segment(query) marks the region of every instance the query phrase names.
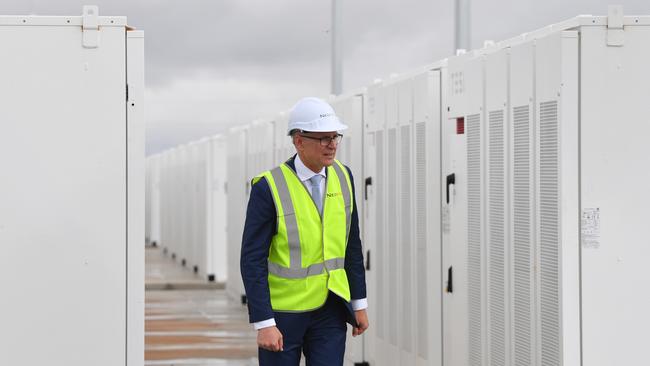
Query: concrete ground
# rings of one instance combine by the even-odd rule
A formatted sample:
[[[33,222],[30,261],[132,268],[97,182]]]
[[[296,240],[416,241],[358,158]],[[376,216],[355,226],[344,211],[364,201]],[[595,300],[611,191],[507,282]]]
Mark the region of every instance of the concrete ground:
[[[166,255],[158,248],[146,248],[146,295],[145,318],[145,365],[181,366],[186,365],[199,366],[225,365],[240,366],[257,365],[256,333],[248,322],[246,307],[228,297],[222,285],[210,283],[196,275],[192,271]]]

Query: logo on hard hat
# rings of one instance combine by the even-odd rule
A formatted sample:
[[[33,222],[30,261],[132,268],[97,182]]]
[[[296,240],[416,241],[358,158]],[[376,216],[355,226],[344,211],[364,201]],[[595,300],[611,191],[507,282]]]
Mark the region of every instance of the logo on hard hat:
[[[326,114],[320,114],[320,118],[323,118],[328,117],[333,115],[332,113],[328,113]]]

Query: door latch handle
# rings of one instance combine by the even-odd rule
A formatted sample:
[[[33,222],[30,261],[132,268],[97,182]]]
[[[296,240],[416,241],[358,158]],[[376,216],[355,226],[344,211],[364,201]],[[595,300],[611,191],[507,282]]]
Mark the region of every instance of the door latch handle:
[[[364,192],[364,196],[365,200],[368,200],[368,186],[372,185],[372,177],[367,177],[365,180]]]
[[[451,173],[453,174],[447,175],[446,180],[446,203],[449,204],[450,200],[450,185],[454,184],[455,186],[455,173]]]
[[[368,272],[370,269],[370,250],[367,250],[366,259],[366,268],[365,268]]]

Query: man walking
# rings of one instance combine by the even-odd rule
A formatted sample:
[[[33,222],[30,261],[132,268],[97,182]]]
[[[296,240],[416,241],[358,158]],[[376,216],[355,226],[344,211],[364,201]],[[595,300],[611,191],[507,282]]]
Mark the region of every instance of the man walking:
[[[329,104],[317,98],[302,98],[291,110],[288,127],[297,154],[281,165],[254,178],[248,206],[241,251],[241,272],[247,296],[250,320],[258,331],[259,361],[262,366],[277,365],[290,366],[299,364],[301,353],[305,355],[307,365],[320,366],[343,365],[347,322],[353,326],[353,337],[362,334],[368,326],[365,276],[353,182],[351,171],[334,158],[342,136],[338,132],[348,128],[337,117]]]

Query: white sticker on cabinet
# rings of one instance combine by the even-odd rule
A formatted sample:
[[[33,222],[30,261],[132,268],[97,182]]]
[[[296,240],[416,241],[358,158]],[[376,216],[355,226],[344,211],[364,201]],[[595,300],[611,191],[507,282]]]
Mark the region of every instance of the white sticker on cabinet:
[[[600,246],[600,208],[584,208],[582,212],[581,225],[581,240],[583,248],[598,249]]]

